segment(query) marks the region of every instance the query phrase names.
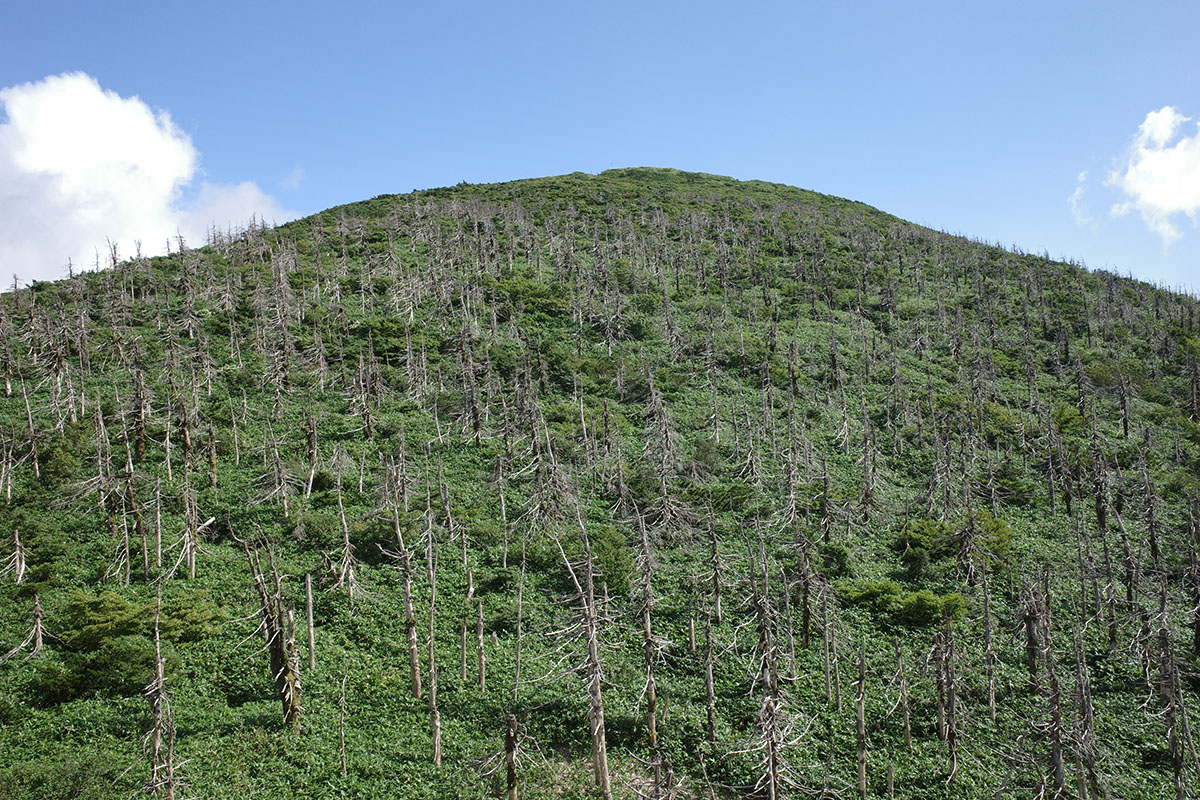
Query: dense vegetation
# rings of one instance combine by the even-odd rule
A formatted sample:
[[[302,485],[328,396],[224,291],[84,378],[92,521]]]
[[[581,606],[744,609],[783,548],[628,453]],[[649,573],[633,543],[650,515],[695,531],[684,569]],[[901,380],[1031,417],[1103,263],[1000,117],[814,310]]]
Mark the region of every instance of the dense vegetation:
[[[858,204],[781,186],[663,170],[620,170],[376,198],[272,229],[212,234],[209,245],[0,295],[0,656],[0,798],[201,797],[635,797],[1186,797],[1200,786],[1194,738],[1200,661],[1198,303],[1142,283],[932,232]]]

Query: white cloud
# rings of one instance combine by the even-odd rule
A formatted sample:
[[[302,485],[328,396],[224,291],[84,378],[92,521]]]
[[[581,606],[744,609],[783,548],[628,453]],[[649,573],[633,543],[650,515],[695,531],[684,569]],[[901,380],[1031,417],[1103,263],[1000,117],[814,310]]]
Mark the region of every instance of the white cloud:
[[[1095,221],[1084,201],[1085,187],[1087,176],[1087,171],[1079,173],[1075,190],[1068,198],[1072,216],[1077,224],[1083,226],[1091,226]]]
[[[192,244],[201,244],[211,223],[221,228],[242,225],[254,215],[276,223],[295,217],[252,183],[222,185],[196,181],[199,156],[188,135],[175,126],[166,111],[153,110],[137,97],[124,98],[102,89],[95,79],[83,73],[68,73],[21,85],[0,88],[0,237],[0,275],[18,274],[22,281],[63,277],[69,258],[77,268],[92,266],[99,252],[101,265],[107,262],[106,241],[116,242],[120,256],[132,256],[139,241],[145,254],[163,253],[168,239],[181,232]],[[186,203],[181,200],[186,189],[195,195]]]
[[[234,185],[222,185],[203,182],[195,199],[188,207],[180,210],[178,216],[180,230],[184,232],[191,247],[205,242],[205,231],[214,226],[221,231],[242,227],[252,218],[272,224],[281,223],[296,217],[296,213],[284,210],[278,204],[273,197],[263,192],[255,183],[247,181]]]
[[[286,190],[293,191],[300,187],[305,177],[305,170],[301,167],[294,167],[291,171],[281,182],[281,187]]]
[[[1136,210],[1149,228],[1162,238],[1164,245],[1169,245],[1183,236],[1174,222],[1178,214],[1185,214],[1195,223],[1200,213],[1200,126],[1192,137],[1183,136],[1173,143],[1184,124],[1190,120],[1171,105],[1147,114],[1134,139],[1133,143],[1121,166],[1110,173],[1105,183],[1121,190],[1128,199],[1113,206],[1112,213],[1119,216]]]

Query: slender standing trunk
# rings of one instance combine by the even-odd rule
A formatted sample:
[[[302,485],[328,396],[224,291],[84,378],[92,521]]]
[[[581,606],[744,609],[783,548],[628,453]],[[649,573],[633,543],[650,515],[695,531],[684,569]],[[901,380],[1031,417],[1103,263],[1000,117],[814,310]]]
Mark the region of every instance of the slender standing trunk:
[[[506,729],[504,742],[505,750],[506,782],[506,800],[518,800],[518,778],[516,766],[517,734],[517,722],[515,716],[509,714],[506,718]]]
[[[867,793],[866,764],[865,688],[865,644],[860,650],[858,669],[858,677],[856,691],[856,720],[855,725],[857,748],[857,785],[859,796],[866,799]]]
[[[315,639],[313,605],[312,580],[311,573],[307,573],[305,577],[307,638],[308,659],[310,671],[315,671],[316,664],[315,655]]]
[[[955,644],[953,626],[950,618],[947,614],[945,629],[945,665],[947,700],[947,719],[948,723],[947,738],[950,761],[950,773],[948,781],[953,781],[957,773],[958,767],[958,741],[957,696],[955,658]]]
[[[990,722],[994,724],[996,720],[996,687],[995,676],[996,658],[993,644],[992,621],[990,609],[990,592],[986,572],[983,576],[983,610],[985,658],[985,669],[987,685],[988,705],[988,713]]]
[[[710,746],[715,746],[716,742],[715,730],[716,702],[713,669],[712,614],[705,613],[705,652],[704,659],[706,703],[707,738]]]
[[[467,678],[467,623],[465,617],[460,620],[460,682],[465,686]]]
[[[345,736],[346,700],[346,687],[348,675],[346,662],[344,660],[343,665],[343,673],[340,684],[339,705],[339,746],[341,775],[343,779],[347,777],[347,758]]]
[[[899,702],[902,712],[904,745],[906,750],[911,750],[911,720],[909,696],[909,690],[899,641],[894,642],[899,684]]]
[[[521,665],[521,649],[523,630],[523,593],[527,566],[524,536],[522,542],[522,559],[518,585],[516,630],[514,659],[513,700],[517,700],[519,696]]]
[[[585,532],[584,537],[586,566],[585,605],[585,628],[587,640],[587,679],[590,704],[590,727],[593,745],[593,761],[596,778],[603,800],[612,800],[612,795],[607,755],[605,721],[602,692],[603,677],[599,651],[597,620],[595,614],[595,601],[592,551]]]
[[[436,569],[437,547],[431,534],[426,550],[428,574],[430,583],[430,597],[428,619],[428,666],[429,670],[428,701],[432,742],[432,754],[434,765],[440,768],[442,759],[441,754],[441,733],[440,714],[437,704],[437,665],[435,649],[436,587]]]
[[[422,699],[422,692],[419,648],[414,610],[412,590],[412,571],[411,554],[405,544],[400,517],[400,506],[398,502],[393,501],[393,522],[399,550],[405,618],[405,631],[410,667],[410,683],[414,698],[418,700]]]
[[[476,628],[477,650],[478,679],[479,689],[481,693],[486,691],[486,661],[484,641],[484,618],[481,600],[477,605],[477,623]]]

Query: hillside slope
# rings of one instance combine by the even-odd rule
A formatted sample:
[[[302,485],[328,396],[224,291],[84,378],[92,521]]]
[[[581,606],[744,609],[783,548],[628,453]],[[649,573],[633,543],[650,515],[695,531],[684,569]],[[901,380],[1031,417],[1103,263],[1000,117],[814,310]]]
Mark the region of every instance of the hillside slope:
[[[193,797],[502,797],[511,784],[521,797],[946,797],[1182,798],[1200,787],[1194,739],[1200,635],[1200,335],[1196,301],[1145,284],[935,233],[859,204],[783,186],[657,169],[632,169],[378,197],[273,228],[218,234],[206,245],[0,296],[0,560],[0,726],[0,798],[130,796],[142,790]]]

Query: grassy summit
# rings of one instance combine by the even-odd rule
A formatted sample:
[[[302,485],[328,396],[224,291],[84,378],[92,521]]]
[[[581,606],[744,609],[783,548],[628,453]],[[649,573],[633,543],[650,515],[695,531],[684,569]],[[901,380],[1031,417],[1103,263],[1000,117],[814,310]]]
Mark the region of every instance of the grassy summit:
[[[520,797],[807,797],[1185,797],[1200,787],[1194,743],[1200,640],[1200,336],[1197,301],[1134,281],[932,232],[860,204],[784,186],[661,169],[627,169],[373,198],[269,230],[254,228],[175,253],[0,296],[0,654],[13,650],[0,669],[0,798],[121,797],[148,790],[183,797],[476,797],[518,792]],[[315,668],[309,665],[305,576],[311,580]]]

